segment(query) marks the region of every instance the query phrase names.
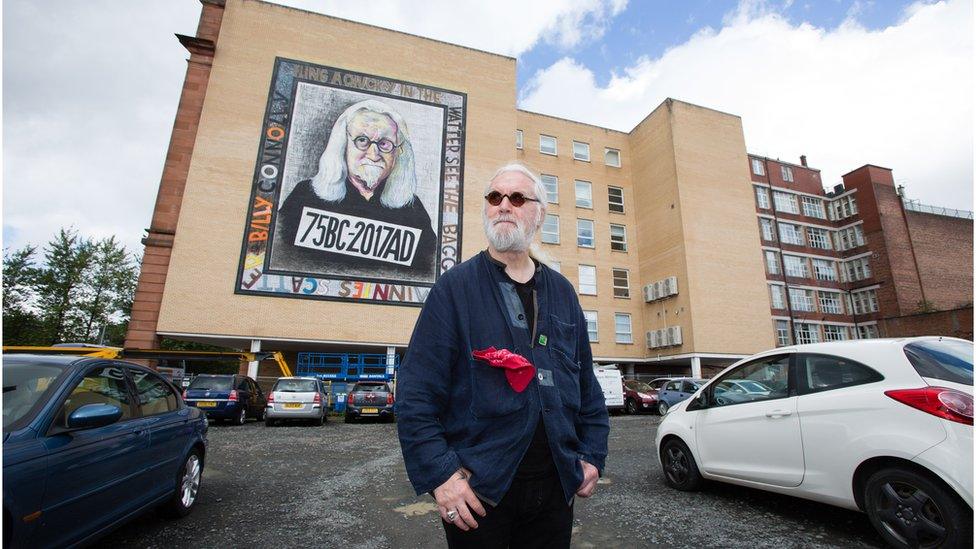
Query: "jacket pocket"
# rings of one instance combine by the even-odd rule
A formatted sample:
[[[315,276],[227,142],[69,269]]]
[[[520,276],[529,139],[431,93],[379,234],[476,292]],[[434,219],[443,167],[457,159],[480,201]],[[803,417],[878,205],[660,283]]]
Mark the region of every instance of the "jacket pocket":
[[[563,405],[575,412],[579,412],[581,405],[580,372],[581,367],[579,363],[571,360],[559,351],[554,353],[556,359],[554,362],[555,368],[554,379]]]
[[[482,361],[472,360],[470,364],[471,399],[471,411],[474,416],[480,419],[501,417],[511,414],[520,410],[525,406],[527,390],[521,393],[517,393],[508,382],[503,369],[490,366]]]
[[[572,362],[576,362],[577,338],[577,327],[575,323],[569,323],[561,321],[556,316],[550,315],[550,323],[552,335],[549,346],[553,350],[561,354]]]

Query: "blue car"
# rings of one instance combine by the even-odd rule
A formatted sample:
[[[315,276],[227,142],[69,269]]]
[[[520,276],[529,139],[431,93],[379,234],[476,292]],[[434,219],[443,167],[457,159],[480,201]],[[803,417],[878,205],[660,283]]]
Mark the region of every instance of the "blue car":
[[[185,406],[176,388],[149,368],[114,360],[65,356],[9,355],[3,356],[3,547],[61,547],[87,544],[140,513],[161,506],[169,516],[180,517],[190,513],[197,498],[207,451],[207,420],[199,410]]]
[[[666,414],[671,407],[678,403],[691,397],[707,380],[703,379],[685,378],[675,378],[666,382],[659,391],[658,396],[658,410],[661,416]]]
[[[267,403],[264,393],[253,379],[245,375],[202,374],[196,376],[183,393],[183,397],[187,405],[197,407],[206,414],[208,418],[217,421],[229,420],[238,425],[243,425],[248,417],[254,418],[258,421],[264,421]]]

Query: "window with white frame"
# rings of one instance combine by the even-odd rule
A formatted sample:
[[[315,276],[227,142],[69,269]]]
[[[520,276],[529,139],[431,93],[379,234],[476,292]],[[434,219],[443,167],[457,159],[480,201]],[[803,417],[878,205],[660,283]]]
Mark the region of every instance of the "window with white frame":
[[[793,182],[794,180],[792,168],[788,166],[781,166],[781,171],[782,179],[786,182]]]
[[[843,251],[861,246],[866,243],[864,239],[863,232],[861,225],[857,225],[839,230],[835,234],[837,249]]]
[[[757,204],[760,209],[769,209],[770,207],[769,190],[763,187],[756,186],[755,191]]]
[[[843,341],[848,339],[847,327],[837,325],[823,324],[824,340],[827,341]]]
[[[791,255],[783,254],[783,261],[786,275],[791,277],[806,278],[810,277],[809,267],[805,258]]]
[[[578,219],[577,222],[577,243],[579,247],[595,248],[594,228],[594,224],[592,220]]]
[[[831,250],[832,249],[832,245],[829,231],[822,229],[811,227],[806,227],[806,231],[810,246],[815,248]]]
[[[812,259],[813,269],[816,280],[834,281],[838,281],[838,276],[835,262],[821,259]]]
[[[760,159],[755,159],[751,159],[752,170],[753,174],[760,176],[764,176],[765,174],[763,163]]]
[[[598,342],[598,315],[597,311],[589,311],[585,310],[583,311],[586,322],[587,334],[590,342]]]
[[[760,225],[762,237],[763,241],[775,241],[776,239],[773,227],[773,224],[772,220],[765,218],[760,218]]]
[[[632,333],[631,315],[626,313],[615,313],[615,335],[617,343],[621,343],[628,344],[633,342]]]
[[[814,292],[811,290],[796,288],[790,288],[789,293],[790,303],[793,310],[805,312],[815,312]]]
[[[866,279],[872,276],[868,257],[861,258],[850,260],[844,262],[844,272],[846,276],[846,280],[844,281],[852,282]]]
[[[621,165],[620,151],[616,149],[606,148],[605,151],[605,165],[613,167],[620,167]]]
[[[794,323],[797,344],[816,343],[820,341],[819,332],[819,326],[815,324],[803,323]]]
[[[858,325],[858,333],[859,339],[874,339],[879,337],[877,325],[871,324],[873,325]]]
[[[581,142],[573,141],[573,153],[574,159],[589,162],[590,160],[590,155],[589,144]]]
[[[804,215],[817,218],[824,219],[826,218],[824,210],[823,202],[821,199],[813,197],[803,196],[802,201]]]
[[[853,194],[836,199],[831,203],[830,208],[833,215],[833,219],[838,220],[845,219],[858,213],[856,201]]]
[[[555,137],[544,135],[540,135],[540,153],[550,155],[557,155],[557,140]]]
[[[546,214],[545,219],[541,228],[541,234],[540,238],[541,242],[549,244],[558,244],[560,240],[559,227],[559,216],[551,214]]]
[[[878,302],[876,292],[873,288],[870,290],[864,290],[855,292],[850,295],[852,308],[855,314],[864,314],[876,312],[878,311]]]
[[[592,183],[585,181],[575,180],[575,189],[576,207],[591,208],[593,207],[592,194]]]
[[[616,268],[612,268],[613,292],[615,298],[630,298],[629,287],[629,271],[626,269]]]
[[[547,196],[546,198],[548,203],[552,203],[554,204],[558,203],[558,179],[556,176],[541,174],[540,178],[546,190]]]
[[[841,294],[836,292],[829,292],[821,290],[818,297],[821,312],[833,314],[843,314],[844,312],[842,302]]]
[[[796,195],[791,193],[787,193],[776,191],[773,192],[773,197],[776,210],[781,212],[795,214],[799,214],[799,209]]]
[[[588,265],[579,265],[578,271],[579,277],[579,293],[585,295],[596,295],[596,267]]]
[[[801,227],[797,225],[780,222],[778,225],[780,238],[783,243],[803,246],[805,243]]]
[[[783,346],[790,345],[789,328],[789,323],[785,320],[775,320],[775,327],[777,342],[777,346]]]
[[[771,302],[771,309],[785,309],[784,294],[784,290],[782,286],[778,285],[769,285]]]
[[[622,188],[610,186],[608,186],[608,196],[609,212],[624,213],[624,201]]]
[[[523,131],[519,129],[515,129],[515,136],[516,148],[519,149],[523,149]]]
[[[612,224],[610,226],[610,232],[611,250],[626,252],[627,250],[627,244],[626,227],[622,225]]]
[[[781,271],[777,252],[766,250],[764,253],[767,273],[771,275],[777,275],[781,274]]]

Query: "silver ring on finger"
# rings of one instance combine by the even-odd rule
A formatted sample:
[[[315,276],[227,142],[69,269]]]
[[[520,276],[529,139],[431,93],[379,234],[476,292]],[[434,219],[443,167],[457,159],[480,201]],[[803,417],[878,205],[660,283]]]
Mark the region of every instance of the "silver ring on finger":
[[[452,522],[457,518],[457,511],[455,510],[451,510],[446,513],[446,515],[449,521]]]

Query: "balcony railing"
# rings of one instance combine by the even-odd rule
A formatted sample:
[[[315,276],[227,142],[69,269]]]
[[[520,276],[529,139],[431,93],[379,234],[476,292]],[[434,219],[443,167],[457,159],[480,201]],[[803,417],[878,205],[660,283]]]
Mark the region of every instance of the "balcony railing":
[[[938,215],[967,219],[973,219],[973,212],[965,210],[933,206],[922,204],[917,200],[903,199],[904,208],[907,210]]]

